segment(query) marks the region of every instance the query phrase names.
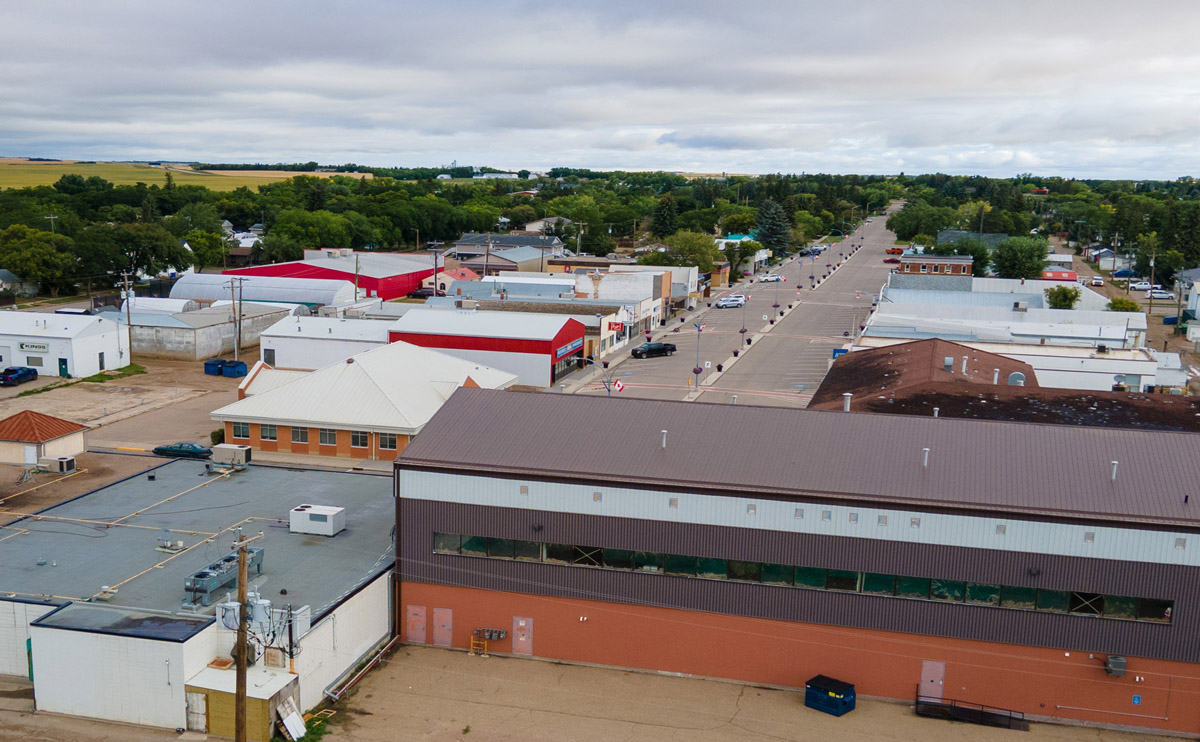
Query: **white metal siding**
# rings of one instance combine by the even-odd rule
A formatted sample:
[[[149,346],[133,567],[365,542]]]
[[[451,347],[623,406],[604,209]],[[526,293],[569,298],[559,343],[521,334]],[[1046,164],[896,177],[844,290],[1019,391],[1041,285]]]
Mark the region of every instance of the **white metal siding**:
[[[26,642],[29,637],[29,623],[58,607],[10,601],[0,601],[0,675],[28,676],[28,662]]]
[[[386,342],[386,335],[381,341],[355,340],[346,340],[334,338],[320,338],[261,336],[260,341],[261,353],[272,348],[275,352],[275,359],[271,367],[283,369],[313,370],[342,362],[354,355],[383,346]]]
[[[518,375],[516,384],[548,388],[551,384],[551,357],[547,354],[543,354],[444,348],[433,347],[432,349],[448,355],[467,360]]]
[[[1161,531],[929,513],[923,511],[810,503],[552,483],[533,482],[404,470],[399,473],[399,495],[406,498],[660,521],[736,527],[1020,552],[1180,565],[1200,566],[1200,536]],[[1176,548],[1176,539],[1185,538],[1185,549]],[[1005,526],[1003,535],[997,534],[997,525]],[[919,527],[912,527],[912,518],[919,518]],[[526,486],[529,494],[521,495],[521,486]],[[1089,532],[1093,540],[1084,541]]]

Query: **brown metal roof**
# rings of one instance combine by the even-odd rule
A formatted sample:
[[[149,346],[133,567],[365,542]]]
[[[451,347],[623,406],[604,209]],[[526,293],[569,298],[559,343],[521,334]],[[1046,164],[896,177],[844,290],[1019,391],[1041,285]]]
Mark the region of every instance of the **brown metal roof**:
[[[0,421],[0,440],[34,443],[44,443],[88,428],[83,425],[30,410],[24,410]]]
[[[1200,437],[1196,434],[808,410],[469,389],[457,390],[396,461],[397,468],[444,469],[456,473],[477,471],[534,479],[555,478],[641,487],[678,488],[696,492],[872,502],[953,512],[1007,513],[1051,519],[1134,521],[1200,527],[1200,496],[1184,502],[1200,479]],[[1110,477],[1112,460],[1120,461],[1115,481]],[[922,467],[923,448],[930,448],[928,467]],[[667,430],[667,448],[661,448],[662,430]]]

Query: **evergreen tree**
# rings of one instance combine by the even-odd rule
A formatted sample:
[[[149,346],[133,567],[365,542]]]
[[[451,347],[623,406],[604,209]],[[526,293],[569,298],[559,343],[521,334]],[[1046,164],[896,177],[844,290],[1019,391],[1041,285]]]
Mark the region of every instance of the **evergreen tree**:
[[[677,222],[678,210],[674,197],[667,193],[658,202],[653,215],[652,232],[656,237],[665,238],[675,233],[677,229]]]
[[[791,237],[790,224],[782,207],[772,199],[765,199],[758,209],[757,222],[758,230],[756,240],[777,253],[785,251],[789,246]]]

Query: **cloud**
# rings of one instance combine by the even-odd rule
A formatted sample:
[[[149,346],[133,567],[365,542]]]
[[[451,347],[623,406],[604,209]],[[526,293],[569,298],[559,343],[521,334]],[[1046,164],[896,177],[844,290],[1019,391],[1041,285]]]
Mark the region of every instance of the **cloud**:
[[[378,0],[350,2],[89,2],[44,0],[5,8],[9,37],[0,49],[0,153],[74,158],[355,162],[382,165],[437,165],[455,161],[536,170],[553,166],[752,172],[918,172],[935,170],[1002,175],[1028,171],[1070,176],[1173,177],[1197,170],[1200,53],[1193,48],[1200,7],[1178,2],[1089,2],[1087,7],[1022,0],[991,6],[945,1],[916,3],[752,1],[736,7],[706,0],[555,5],[483,0],[417,4]]]

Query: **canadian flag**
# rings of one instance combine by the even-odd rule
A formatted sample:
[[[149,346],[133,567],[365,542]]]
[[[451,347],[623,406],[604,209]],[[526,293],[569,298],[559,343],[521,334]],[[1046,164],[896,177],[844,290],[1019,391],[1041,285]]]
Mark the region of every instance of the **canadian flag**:
[[[615,380],[613,386],[616,391],[621,392],[624,388],[624,384],[619,380]]]

